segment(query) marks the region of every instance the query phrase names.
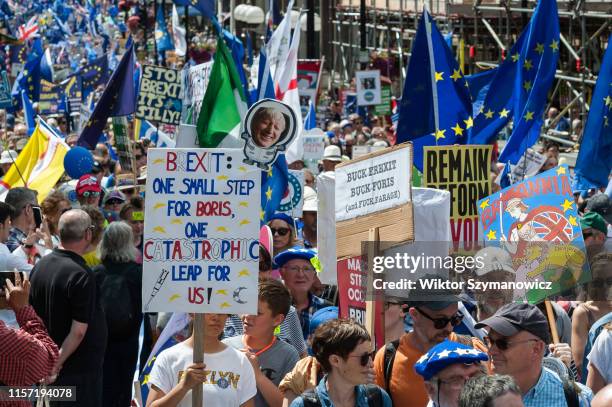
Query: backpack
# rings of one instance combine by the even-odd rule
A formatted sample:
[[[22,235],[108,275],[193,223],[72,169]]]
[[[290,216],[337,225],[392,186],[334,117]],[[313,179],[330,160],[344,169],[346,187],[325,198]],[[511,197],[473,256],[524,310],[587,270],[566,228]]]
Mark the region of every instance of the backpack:
[[[118,339],[125,339],[135,332],[135,327],[138,323],[138,316],[134,309],[133,302],[129,287],[129,283],[124,273],[109,273],[105,268],[100,273],[102,276],[100,287],[101,304],[106,316],[108,334],[109,338]]]
[[[378,386],[370,384],[365,384],[365,389],[367,397],[369,407],[383,407],[383,399],[381,390]],[[306,391],[300,396],[302,399],[304,407],[318,407],[322,406],[321,402],[315,389],[311,389]]]

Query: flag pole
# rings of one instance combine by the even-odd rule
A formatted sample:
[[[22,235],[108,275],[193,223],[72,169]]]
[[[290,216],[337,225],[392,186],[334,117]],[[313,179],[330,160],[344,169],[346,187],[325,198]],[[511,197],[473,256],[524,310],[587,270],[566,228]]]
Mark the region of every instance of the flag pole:
[[[190,45],[189,36],[189,5],[185,5],[184,7],[185,21],[185,35],[186,45],[185,58],[185,62],[186,64],[189,60],[189,43]]]

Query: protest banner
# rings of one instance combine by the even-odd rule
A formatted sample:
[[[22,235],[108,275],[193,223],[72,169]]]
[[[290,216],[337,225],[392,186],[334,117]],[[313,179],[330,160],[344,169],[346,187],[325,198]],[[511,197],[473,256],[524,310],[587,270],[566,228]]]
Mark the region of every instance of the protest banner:
[[[40,80],[40,93],[38,105],[38,114],[43,115],[48,115],[52,114],[63,113],[67,110],[65,93],[65,89],[63,86],[54,84],[45,80]]]
[[[381,87],[380,70],[369,70],[367,71],[359,71],[355,72],[356,82],[357,105],[362,106],[377,105],[381,104]]]
[[[113,117],[112,122],[115,145],[120,164],[122,171],[131,172],[135,173],[137,169],[135,160],[132,152],[130,140],[128,133],[128,123],[126,117]]]
[[[516,282],[521,282],[521,286],[514,290],[514,300],[527,300],[536,302],[590,280],[590,272],[585,261],[585,245],[568,175],[569,171],[567,166],[563,165],[513,185],[478,202],[478,212],[485,236],[486,246],[499,246],[510,254],[516,274]]]
[[[61,83],[65,88],[64,92],[66,96],[68,106],[67,107],[70,114],[75,114],[79,113],[81,108],[82,94],[81,90],[80,77],[74,76]]]
[[[321,129],[313,129],[311,130],[303,131],[303,135],[302,138],[304,147],[303,148],[304,153],[303,156],[304,166],[316,175],[319,173],[318,163],[322,158],[324,153],[326,136]]]
[[[177,125],[180,123],[182,107],[182,77],[180,71],[151,65],[144,65],[142,68],[142,74],[136,112],[136,118]]]
[[[387,116],[392,114],[391,101],[391,86],[386,84],[381,86],[381,103],[374,106],[374,114],[381,116]]]
[[[477,204],[478,200],[489,196],[491,192],[490,174],[492,146],[477,146],[473,145],[463,146],[424,146],[424,163],[423,182],[425,187],[447,190],[451,193],[450,225],[454,251],[463,250],[468,251],[480,249],[483,237],[479,235],[479,226]]]
[[[220,149],[149,149],[148,158],[146,194],[156,198],[146,201],[143,252],[143,310],[147,312],[172,311],[203,313],[252,314],[257,312],[257,289],[259,244],[258,240],[260,228],[259,222],[261,171],[242,164],[242,152],[238,150]]]
[[[11,87],[5,70],[1,71],[0,84],[0,109],[6,109],[11,107],[12,105],[11,91]]]
[[[537,152],[530,147],[521,158],[516,165],[511,165],[510,179],[510,183],[514,184],[515,183],[522,182],[526,178],[531,177],[537,174],[547,160],[546,156]]]
[[[288,175],[288,184],[286,192],[281,201],[277,212],[282,212],[297,219],[302,216],[302,212],[304,188],[304,172],[301,170],[289,170]]]
[[[186,95],[188,103],[191,107],[192,119],[190,124],[197,124],[197,117],[201,109],[201,105],[208,85],[212,69],[213,61],[209,61],[189,68],[187,81],[188,85]]]
[[[388,148],[383,146],[353,145],[352,148],[352,158],[353,160],[364,156],[370,153],[382,150],[386,148]]]
[[[309,108],[309,104],[311,100],[316,107],[317,101],[317,97],[321,73],[324,61],[324,56],[321,60],[317,59],[313,60],[298,60],[297,67],[298,93],[299,91],[300,104],[303,116],[306,116]]]

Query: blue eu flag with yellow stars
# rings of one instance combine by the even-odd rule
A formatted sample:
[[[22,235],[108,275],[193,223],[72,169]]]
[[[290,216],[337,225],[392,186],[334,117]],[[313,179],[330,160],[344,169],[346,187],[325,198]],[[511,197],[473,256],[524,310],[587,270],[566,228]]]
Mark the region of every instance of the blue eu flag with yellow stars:
[[[475,112],[474,127],[469,140],[471,144],[486,144],[492,142],[503,127],[512,119],[513,123],[513,131],[499,158],[500,162],[509,162],[516,164],[525,151],[535,143],[539,137],[548,93],[554,79],[559,53],[559,24],[556,0],[540,0],[529,23],[509,52],[509,57],[502,62],[479,111]]]
[[[82,94],[83,101],[85,100],[90,92],[100,85],[104,85],[109,79],[109,73],[108,56],[105,54],[97,58],[81,69],[79,74],[81,78]]]
[[[161,3],[160,3],[157,10],[156,15],[155,33],[156,47],[158,52],[163,52],[171,50],[174,50],[173,42],[172,41],[166,25],[164,9]]]
[[[287,189],[289,179],[287,162],[284,154],[279,154],[279,155],[274,163],[267,172],[265,171],[262,172],[262,185],[261,202],[260,221],[262,224],[266,223],[279,207]]]
[[[575,168],[574,190],[584,190],[601,187],[608,185],[608,177],[612,170],[612,38],[612,34],[608,38],[608,43],[591,101],[590,109],[586,123]]]
[[[399,120],[397,132],[397,142],[413,141],[414,150],[414,164],[421,172],[423,168],[423,147],[459,144],[465,144],[473,124],[471,112],[471,100],[467,84],[449,46],[437,28],[430,14],[425,10],[421,17],[414,42],[399,110]]]

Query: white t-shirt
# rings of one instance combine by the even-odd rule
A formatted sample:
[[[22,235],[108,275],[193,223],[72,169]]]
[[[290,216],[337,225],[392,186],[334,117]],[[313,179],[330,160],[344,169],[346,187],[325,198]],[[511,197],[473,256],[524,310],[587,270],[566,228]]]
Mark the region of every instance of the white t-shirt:
[[[257,391],[253,367],[243,353],[229,346],[224,350],[214,354],[204,353],[204,359],[206,378],[203,388],[204,405],[212,406],[237,407],[254,397]],[[193,365],[193,348],[184,343],[180,343],[160,353],[155,362],[149,377],[149,385],[153,384],[167,394],[179,383],[179,379],[188,366]],[[192,407],[192,393],[190,390],[177,407]]]
[[[592,349],[588,356],[589,363],[592,363],[597,369],[606,383],[612,383],[612,358],[609,356],[612,355],[612,331],[604,328],[595,341]]]

